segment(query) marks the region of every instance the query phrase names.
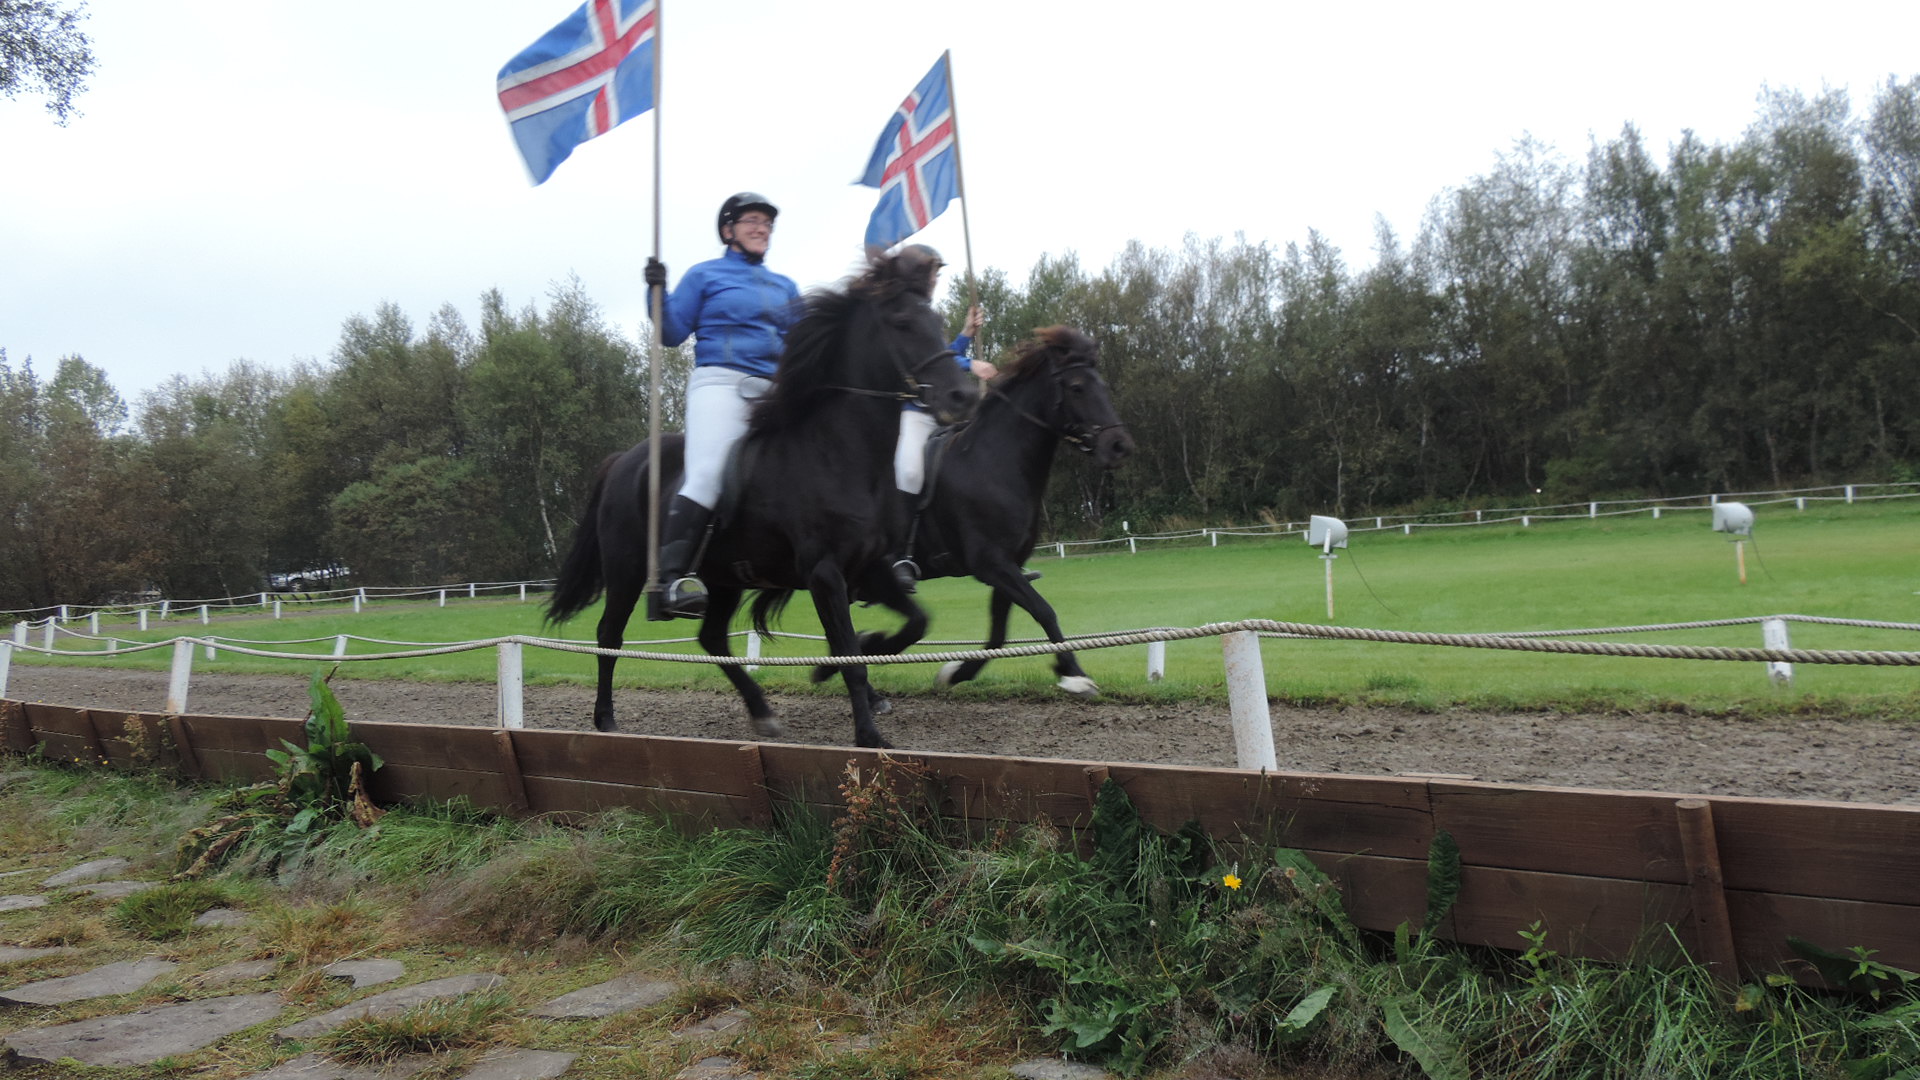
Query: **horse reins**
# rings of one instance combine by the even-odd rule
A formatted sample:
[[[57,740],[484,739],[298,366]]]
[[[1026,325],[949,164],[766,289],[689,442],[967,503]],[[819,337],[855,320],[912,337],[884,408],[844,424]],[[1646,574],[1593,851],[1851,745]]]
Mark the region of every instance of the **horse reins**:
[[[1016,415],[1055,435],[1084,453],[1093,453],[1098,439],[1106,430],[1126,428],[1125,422],[1108,425],[1088,423],[1078,431],[1064,423],[1052,424],[1030,413],[999,388],[989,385],[985,393],[1006,402]],[[1051,375],[1060,402],[1064,402],[1064,391],[1060,388],[1065,368],[1076,366],[1092,367],[1083,362],[1079,364],[1055,364]]]

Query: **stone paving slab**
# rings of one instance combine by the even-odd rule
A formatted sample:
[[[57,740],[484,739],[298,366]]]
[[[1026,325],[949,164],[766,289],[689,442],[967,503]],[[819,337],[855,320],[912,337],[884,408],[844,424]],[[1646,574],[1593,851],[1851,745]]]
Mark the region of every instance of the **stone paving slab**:
[[[62,955],[78,952],[77,948],[66,946],[32,947],[0,946],[0,965],[16,963],[47,956]]]
[[[439,979],[373,995],[329,1012],[300,1022],[276,1032],[276,1037],[283,1039],[305,1039],[324,1033],[349,1020],[364,1016],[389,1016],[427,1001],[495,988],[504,984],[505,978],[496,974],[470,974]]]
[[[463,1075],[462,1080],[552,1080],[563,1075],[577,1055],[570,1053],[521,1049],[516,1049],[484,1059],[477,1067]]]
[[[133,992],[176,968],[177,964],[165,960],[148,959],[113,963],[76,975],[39,981],[0,993],[0,1000],[18,1004],[55,1005],[93,998]]]
[[[88,1065],[107,1066],[143,1065],[171,1055],[191,1053],[250,1026],[268,1021],[285,1008],[277,994],[266,993],[203,1000],[12,1033],[5,1040],[24,1061],[52,1063],[69,1057]]]
[[[678,983],[643,979],[637,976],[627,975],[565,994],[532,1010],[530,1015],[543,1018],[564,1019],[601,1018],[657,1004],[673,994],[680,988]]]
[[[226,928],[243,925],[251,921],[252,917],[248,912],[227,908],[213,908],[203,913],[193,921],[193,926]]]
[[[1094,1066],[1057,1059],[1038,1059],[1013,1065],[1009,1071],[1023,1080],[1108,1080],[1110,1074],[1104,1070]]]
[[[127,869],[130,864],[126,858],[110,857],[85,862],[47,878],[41,883],[44,888],[57,888],[95,879],[110,877]]]
[[[388,959],[339,961],[322,969],[324,976],[340,979],[351,979],[354,989],[395,981],[406,972],[401,962]]]
[[[724,1056],[717,1056],[697,1060],[675,1074],[673,1080],[755,1080],[757,1074],[748,1071],[735,1060]]]
[[[158,882],[131,880],[114,880],[103,882],[74,886],[62,891],[85,894],[108,899],[120,899],[157,886]]]
[[[688,1027],[671,1033],[674,1039],[704,1039],[735,1032],[746,1024],[750,1017],[746,1010],[736,1007],[714,1015]]]
[[[275,960],[256,960],[231,963],[214,968],[200,974],[196,980],[199,986],[211,988],[239,982],[254,980],[271,976],[278,966]]]
[[[33,869],[23,869],[12,871],[0,872],[0,879],[12,878],[36,873],[37,871]]]
[[[47,898],[43,896],[28,894],[0,896],[0,912],[46,907],[49,903]]]
[[[357,1067],[334,1062],[316,1053],[309,1053],[282,1064],[264,1073],[256,1074],[248,1080],[402,1080],[422,1071],[434,1063],[432,1055],[416,1055],[384,1067]]]

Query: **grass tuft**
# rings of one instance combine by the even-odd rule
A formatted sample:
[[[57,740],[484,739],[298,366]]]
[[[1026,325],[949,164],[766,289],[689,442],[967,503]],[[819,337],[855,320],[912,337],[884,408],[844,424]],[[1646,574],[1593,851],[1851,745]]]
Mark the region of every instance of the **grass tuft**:
[[[179,936],[189,931],[198,916],[213,908],[227,905],[231,900],[232,890],[220,884],[201,881],[186,881],[159,885],[124,898],[112,909],[111,918],[122,927],[142,937],[158,941]]]
[[[497,990],[425,1002],[388,1016],[363,1016],[347,1021],[329,1032],[319,1043],[326,1054],[350,1065],[385,1065],[414,1054],[441,1054],[487,1046],[499,1041],[509,1025],[516,1006],[511,994]]]

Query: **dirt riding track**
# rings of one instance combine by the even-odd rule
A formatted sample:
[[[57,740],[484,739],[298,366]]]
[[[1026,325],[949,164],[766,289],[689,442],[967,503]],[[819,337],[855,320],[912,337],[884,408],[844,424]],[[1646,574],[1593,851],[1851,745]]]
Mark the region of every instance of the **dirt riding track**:
[[[1920,719],[1876,720],[1707,718],[1680,714],[1426,713],[1381,708],[1295,709],[1276,706],[1272,714],[1282,770],[1375,775],[1414,773],[1462,774],[1486,781],[1594,788],[1920,805]],[[1102,761],[1232,766],[1232,738],[1225,704],[1136,704],[1072,699],[990,702],[930,694],[900,698],[881,726],[900,748]],[[489,683],[446,684],[340,679],[334,686],[351,720],[492,724],[497,690]],[[166,673],[104,669],[50,668],[15,664],[8,683],[8,698],[94,708],[156,710],[165,697]],[[735,739],[750,738],[743,708],[731,693],[624,690],[615,697],[622,732]],[[304,716],[308,691],[303,677],[195,674],[187,703],[193,713],[290,717]],[[775,694],[773,704],[789,729],[786,741],[832,745],[851,742],[851,720],[844,696]],[[527,687],[524,712],[528,727],[586,730],[593,691],[586,687]]]

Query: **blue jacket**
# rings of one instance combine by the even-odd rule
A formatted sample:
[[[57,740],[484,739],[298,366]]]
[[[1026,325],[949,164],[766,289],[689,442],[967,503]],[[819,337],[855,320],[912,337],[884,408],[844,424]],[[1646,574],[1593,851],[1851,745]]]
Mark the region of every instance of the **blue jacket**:
[[[675,347],[694,335],[696,366],[719,365],[762,376],[772,376],[784,346],[784,337],[800,314],[799,291],[792,280],[751,261],[731,248],[722,257],[697,264],[688,270],[664,302],[662,338],[664,345]]]

